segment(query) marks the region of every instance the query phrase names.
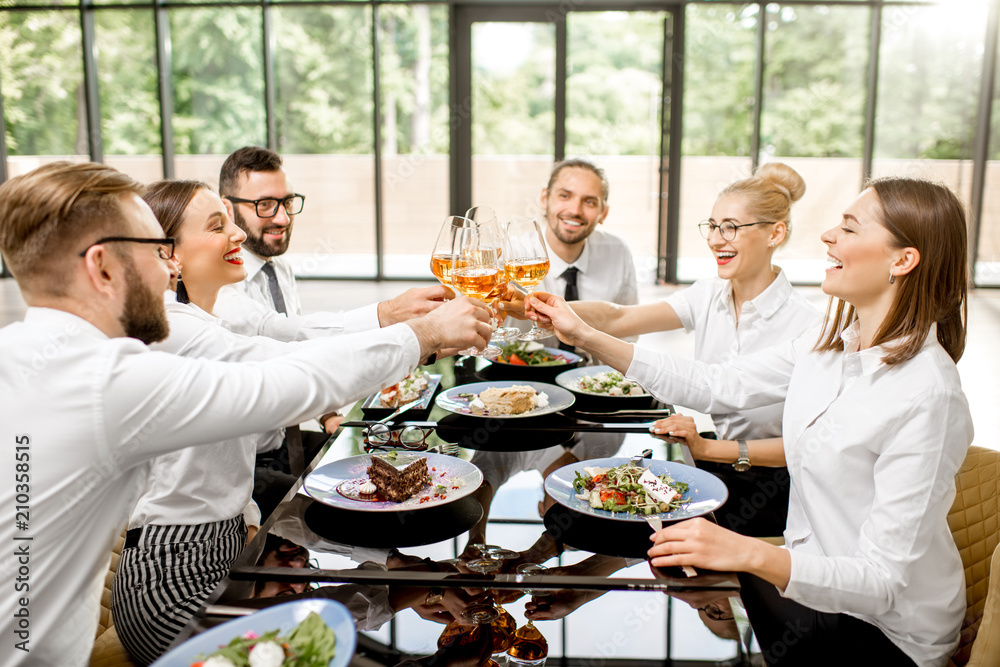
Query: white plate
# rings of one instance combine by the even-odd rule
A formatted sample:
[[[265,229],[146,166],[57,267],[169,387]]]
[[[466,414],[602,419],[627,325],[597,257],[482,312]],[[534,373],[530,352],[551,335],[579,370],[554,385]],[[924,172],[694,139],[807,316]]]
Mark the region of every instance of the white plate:
[[[554,413],[563,410],[572,406],[575,400],[573,394],[565,389],[550,384],[524,380],[504,380],[474,383],[458,386],[438,394],[436,401],[436,405],[449,412],[465,416],[487,419],[511,419],[533,417]],[[539,393],[545,393],[548,397],[549,403],[546,407],[533,409],[517,415],[492,415],[474,414],[469,407],[469,400],[459,397],[459,394],[477,394],[491,387],[502,388],[516,386],[531,386]]]
[[[555,381],[559,386],[582,395],[600,397],[613,399],[624,398],[639,398],[652,396],[647,392],[617,396],[604,393],[589,392],[579,387],[578,382],[580,378],[594,376],[601,372],[617,372],[615,368],[605,365],[580,367],[563,372],[555,377]]]
[[[285,603],[257,611],[249,615],[237,618],[198,634],[158,659],[151,667],[188,667],[198,659],[210,654],[249,631],[259,634],[277,629],[284,635],[292,630],[312,612],[316,612],[334,633],[336,638],[335,656],[328,667],[347,667],[354,653],[357,633],[352,616],[344,605],[336,601],[321,599],[304,599]]]
[[[392,512],[419,509],[448,503],[473,493],[484,480],[481,471],[472,463],[447,455],[427,453],[412,453],[399,451],[399,460],[415,459],[426,457],[431,483],[404,502],[356,500],[357,487],[368,479],[367,470],[371,463],[372,455],[367,454],[345,458],[322,466],[310,474],[305,480],[304,489],[310,496],[327,505],[343,509],[368,512]],[[445,490],[436,496],[438,485],[444,486]]]
[[[647,467],[658,476],[666,473],[676,481],[686,483],[690,486],[682,498],[692,502],[673,511],[659,514],[662,521],[666,522],[692,518],[706,514],[720,507],[728,497],[728,488],[719,478],[705,471],[680,463],[658,460],[642,460],[639,465]],[[588,501],[577,498],[573,484],[578,471],[583,472],[584,467],[596,467],[609,468],[628,463],[629,458],[605,458],[577,462],[554,471],[544,482],[545,491],[558,503],[577,512],[607,519],[644,523],[645,519],[640,515],[592,508]]]

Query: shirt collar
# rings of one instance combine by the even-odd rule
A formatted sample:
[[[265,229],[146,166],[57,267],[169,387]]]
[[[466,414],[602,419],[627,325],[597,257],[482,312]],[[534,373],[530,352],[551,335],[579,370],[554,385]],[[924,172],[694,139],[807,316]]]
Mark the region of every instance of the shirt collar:
[[[194,303],[190,302],[186,303],[182,303],[178,301],[176,292],[168,289],[164,294],[165,307],[168,313],[175,312],[181,312],[193,314],[201,319],[217,323],[221,323],[220,319],[212,313],[208,313]]]
[[[78,328],[79,332],[94,338],[108,340],[110,337],[90,322],[72,313],[58,309],[39,307],[28,307],[24,319],[25,323],[46,325],[67,328],[73,326]]]
[[[764,318],[769,318],[780,309],[792,294],[794,289],[781,269],[777,267],[777,275],[770,285],[756,297],[748,302],[752,305],[754,310]],[[733,289],[731,281],[724,279],[721,293],[722,299],[718,302],[717,307],[722,310],[728,310],[734,307],[733,302]]]
[[[794,289],[781,269],[777,267],[777,275],[770,285],[759,295],[753,301],[756,309],[763,317],[768,318],[775,314],[789,298]]]
[[[863,375],[868,376],[884,366],[883,357],[892,351],[892,343],[874,346],[864,350],[859,350],[860,344],[860,323],[856,320],[840,334],[844,345],[845,354],[855,354],[860,362]],[[937,343],[936,323],[929,328],[923,347]]]
[[[579,257],[573,263],[567,263],[560,258],[557,254],[553,252],[546,239],[547,250],[550,262],[550,269],[549,274],[553,277],[560,278],[567,268],[571,266],[576,267],[580,273],[587,273],[590,261],[589,244],[584,240],[584,247]]]
[[[266,261],[244,248],[244,252],[242,254],[244,263],[244,267],[247,274],[247,281],[251,280],[261,271]]]

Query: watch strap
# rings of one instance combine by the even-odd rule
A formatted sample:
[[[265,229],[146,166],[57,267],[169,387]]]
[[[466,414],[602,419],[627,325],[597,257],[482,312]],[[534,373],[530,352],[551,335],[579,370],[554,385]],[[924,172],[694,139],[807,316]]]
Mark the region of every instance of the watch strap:
[[[737,460],[733,465],[734,469],[739,472],[745,472],[751,468],[748,445],[745,439],[737,439],[738,451],[738,456]]]

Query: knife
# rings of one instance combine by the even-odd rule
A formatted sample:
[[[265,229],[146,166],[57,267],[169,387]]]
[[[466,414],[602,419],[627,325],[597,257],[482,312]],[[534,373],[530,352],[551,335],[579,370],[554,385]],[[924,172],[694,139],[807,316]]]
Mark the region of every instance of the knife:
[[[633,424],[607,424],[585,421],[577,424],[562,426],[525,426],[505,425],[500,428],[506,432],[587,432],[629,433],[636,433],[649,434],[649,423]],[[434,422],[409,421],[391,425],[391,430],[397,430],[412,426],[428,428],[438,428],[439,424]],[[374,422],[358,421],[341,423],[343,427],[363,428],[369,426]],[[461,429],[475,430],[475,426],[444,425],[446,428],[455,430]]]

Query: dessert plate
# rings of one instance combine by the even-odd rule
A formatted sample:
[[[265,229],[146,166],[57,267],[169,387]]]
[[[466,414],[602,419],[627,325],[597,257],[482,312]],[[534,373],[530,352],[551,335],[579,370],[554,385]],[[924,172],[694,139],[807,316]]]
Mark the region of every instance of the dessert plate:
[[[650,460],[641,462],[656,475],[667,474],[676,481],[687,483],[689,487],[683,498],[691,502],[675,510],[658,515],[663,522],[677,521],[704,515],[722,506],[728,497],[728,488],[719,478],[703,470],[677,462],[657,460]],[[585,467],[596,467],[609,468],[628,463],[630,459],[621,457],[586,460],[574,463],[554,471],[544,482],[545,491],[559,504],[579,513],[619,521],[646,523],[642,515],[619,512],[615,513],[601,509],[592,508],[587,501],[577,498],[573,484],[578,472],[582,473]]]
[[[398,456],[401,461],[426,457],[428,470],[431,480],[430,484],[403,502],[360,500],[359,486],[368,480],[367,470],[371,463],[371,455],[366,454],[346,458],[321,466],[307,477],[304,484],[305,491],[316,500],[332,507],[367,512],[393,512],[419,509],[448,503],[473,493],[483,481],[482,473],[474,464],[451,456],[427,453],[419,454],[399,452]]]
[[[449,412],[464,416],[485,419],[513,419],[535,417],[558,412],[572,406],[575,400],[573,394],[564,388],[542,382],[505,380],[474,383],[458,386],[438,394],[435,402],[437,406]],[[461,397],[462,394],[477,394],[491,387],[500,388],[515,386],[531,386],[539,393],[544,393],[548,396],[549,404],[541,408],[536,408],[517,415],[493,415],[475,414],[469,407],[470,399]]]

